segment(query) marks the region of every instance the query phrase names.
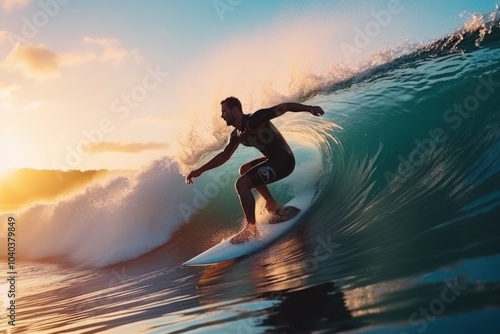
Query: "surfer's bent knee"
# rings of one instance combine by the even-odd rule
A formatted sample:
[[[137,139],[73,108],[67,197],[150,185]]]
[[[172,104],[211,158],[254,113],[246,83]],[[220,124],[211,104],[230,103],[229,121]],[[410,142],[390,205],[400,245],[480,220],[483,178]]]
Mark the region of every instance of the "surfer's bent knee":
[[[235,187],[238,194],[241,194],[241,192],[246,190],[250,190],[255,187],[254,186],[251,179],[246,175],[241,175],[237,180],[235,184]]]
[[[246,174],[250,169],[259,164],[267,160],[267,158],[266,157],[262,157],[257,159],[256,159],[246,163],[241,166],[239,170],[239,174],[240,176]]]

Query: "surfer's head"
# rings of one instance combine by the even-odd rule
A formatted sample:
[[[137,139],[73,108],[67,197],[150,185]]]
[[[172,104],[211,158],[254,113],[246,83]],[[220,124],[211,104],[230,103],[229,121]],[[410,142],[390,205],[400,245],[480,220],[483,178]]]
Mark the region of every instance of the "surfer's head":
[[[241,120],[242,113],[242,109],[241,102],[235,97],[231,96],[222,101],[221,102],[221,117],[225,120],[227,125],[236,126]]]
[[[237,97],[231,96],[232,97],[227,97],[225,100],[221,101],[221,106],[226,105],[230,109],[237,108],[241,113],[242,111],[242,107],[241,103]]]

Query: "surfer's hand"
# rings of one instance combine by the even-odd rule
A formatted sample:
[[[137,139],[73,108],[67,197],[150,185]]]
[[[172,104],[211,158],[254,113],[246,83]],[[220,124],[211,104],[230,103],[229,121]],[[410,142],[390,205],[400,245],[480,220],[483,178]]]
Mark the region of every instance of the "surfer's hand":
[[[318,106],[311,106],[311,111],[310,109],[311,114],[315,115],[316,116],[320,116],[324,114],[324,112],[322,108]]]
[[[186,182],[187,184],[191,184],[193,183],[192,179],[200,176],[201,174],[202,173],[198,170],[193,170],[195,171],[191,171],[186,178]]]

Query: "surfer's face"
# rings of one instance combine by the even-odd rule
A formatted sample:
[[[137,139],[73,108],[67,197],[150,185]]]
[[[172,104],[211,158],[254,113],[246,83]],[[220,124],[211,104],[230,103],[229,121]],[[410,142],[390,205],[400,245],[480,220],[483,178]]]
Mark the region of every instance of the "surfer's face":
[[[230,126],[228,125],[234,126],[236,118],[235,117],[235,113],[237,112],[237,108],[229,109],[229,108],[226,103],[225,103],[221,105],[221,118],[223,118],[226,122],[227,125]]]

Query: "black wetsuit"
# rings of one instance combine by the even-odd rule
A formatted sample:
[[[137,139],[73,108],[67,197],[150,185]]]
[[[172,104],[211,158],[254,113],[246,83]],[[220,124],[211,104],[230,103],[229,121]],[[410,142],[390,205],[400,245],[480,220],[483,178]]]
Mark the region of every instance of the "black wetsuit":
[[[257,149],[265,156],[251,161],[252,168],[245,173],[250,177],[254,185],[258,186],[271,183],[281,179],[291,174],[295,166],[295,160],[292,152],[289,146],[281,134],[269,120],[271,118],[269,114],[273,113],[272,109],[262,109],[250,115],[244,115],[244,131],[240,131],[236,129],[231,133],[242,145],[256,147]]]

